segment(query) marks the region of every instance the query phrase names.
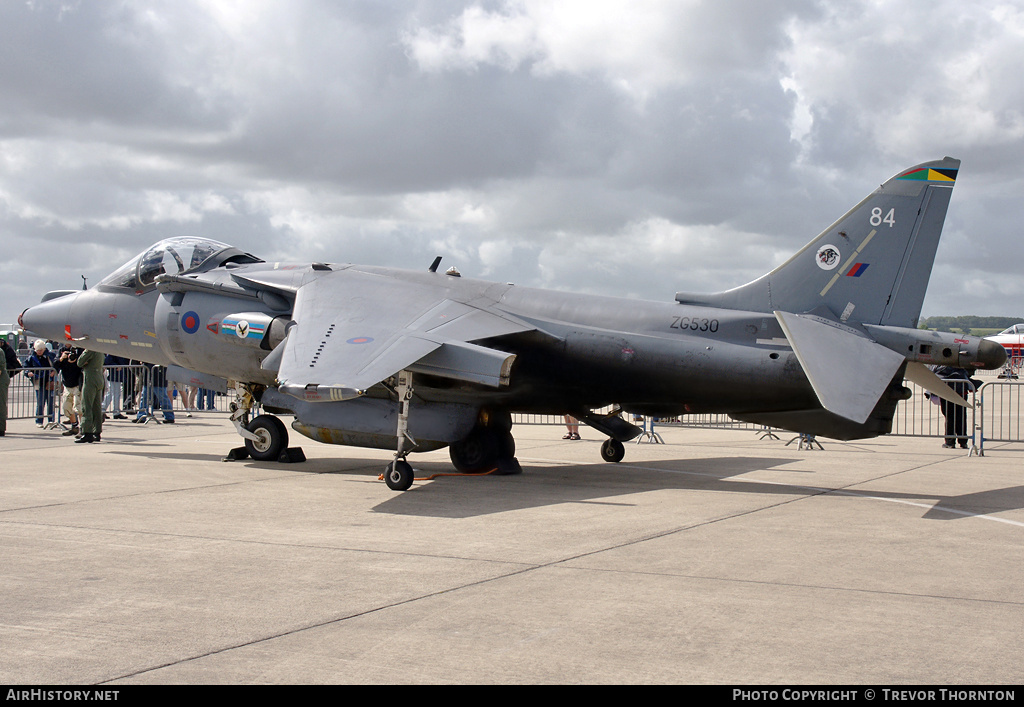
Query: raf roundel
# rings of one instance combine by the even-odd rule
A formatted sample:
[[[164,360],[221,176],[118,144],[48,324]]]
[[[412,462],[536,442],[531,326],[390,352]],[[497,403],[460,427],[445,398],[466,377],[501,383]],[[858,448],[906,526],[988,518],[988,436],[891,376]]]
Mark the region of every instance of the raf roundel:
[[[367,337],[357,337],[351,338],[346,341],[347,344],[352,344],[356,345],[361,344],[366,344],[372,342],[374,339],[371,337]]]
[[[189,334],[194,334],[200,328],[200,319],[197,313],[193,311],[188,311],[182,316],[181,323],[182,329]]]

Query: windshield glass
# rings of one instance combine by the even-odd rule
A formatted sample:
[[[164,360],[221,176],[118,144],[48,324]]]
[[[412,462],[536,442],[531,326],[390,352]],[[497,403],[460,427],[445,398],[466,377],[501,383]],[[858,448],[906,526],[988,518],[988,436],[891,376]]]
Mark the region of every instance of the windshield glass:
[[[139,291],[153,284],[160,274],[178,274],[187,272],[199,266],[212,256],[230,247],[226,244],[207,239],[192,237],[178,237],[159,242],[143,253],[126,263],[104,279],[99,284],[133,289]]]

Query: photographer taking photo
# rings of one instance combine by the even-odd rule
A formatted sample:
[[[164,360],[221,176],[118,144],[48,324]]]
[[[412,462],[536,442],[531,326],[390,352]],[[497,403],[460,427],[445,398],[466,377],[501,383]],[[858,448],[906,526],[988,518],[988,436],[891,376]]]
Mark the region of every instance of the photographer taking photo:
[[[73,427],[61,434],[64,436],[79,435],[79,422],[81,411],[81,392],[82,372],[77,364],[80,351],[81,350],[68,344],[64,344],[60,349],[53,367],[60,372],[62,382],[64,386],[63,411]]]

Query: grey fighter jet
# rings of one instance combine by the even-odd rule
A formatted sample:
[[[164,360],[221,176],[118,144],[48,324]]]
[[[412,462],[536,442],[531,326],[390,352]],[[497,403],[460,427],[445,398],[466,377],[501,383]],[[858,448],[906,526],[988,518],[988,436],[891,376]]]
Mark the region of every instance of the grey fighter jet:
[[[714,294],[676,293],[674,302],[651,302],[532,289],[438,272],[438,260],[423,270],[325,263],[270,263],[223,243],[192,237],[163,240],[91,288],[48,299],[22,313],[22,326],[48,338],[79,340],[92,349],[196,372],[189,375],[237,381],[239,397],[233,418],[250,454],[257,460],[276,460],[288,443],[288,432],[278,415],[292,415],[292,429],[321,442],[396,450],[384,476],[392,489],[406,490],[414,480],[408,453],[448,447],[456,469],[516,473],[511,413],[571,414],[608,437],[600,452],[607,462],[621,461],[625,442],[642,432],[617,412],[658,416],[724,412],[736,419],[845,440],[888,434],[897,402],[909,396],[906,378],[953,402],[963,403],[926,368],[926,363],[995,369],[1005,362],[1003,347],[980,338],[917,330],[917,322],[960,161],[948,157],[898,173],[780,266],[745,286]],[[250,419],[256,401],[265,412]]]

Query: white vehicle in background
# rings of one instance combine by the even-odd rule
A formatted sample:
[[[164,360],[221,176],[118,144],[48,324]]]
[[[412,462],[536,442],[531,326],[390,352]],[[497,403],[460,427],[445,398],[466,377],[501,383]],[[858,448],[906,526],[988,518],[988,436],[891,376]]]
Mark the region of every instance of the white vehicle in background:
[[[999,377],[1012,377],[1016,378],[1024,361],[1024,323],[1018,323],[1008,328],[996,335],[985,338],[1003,346],[1007,354],[1006,366]]]

